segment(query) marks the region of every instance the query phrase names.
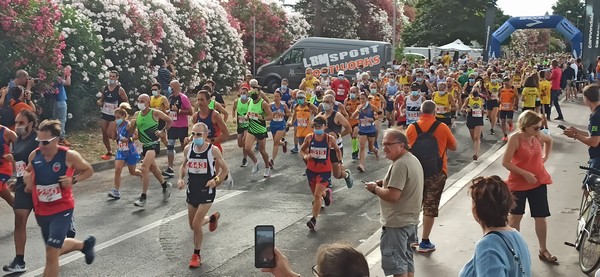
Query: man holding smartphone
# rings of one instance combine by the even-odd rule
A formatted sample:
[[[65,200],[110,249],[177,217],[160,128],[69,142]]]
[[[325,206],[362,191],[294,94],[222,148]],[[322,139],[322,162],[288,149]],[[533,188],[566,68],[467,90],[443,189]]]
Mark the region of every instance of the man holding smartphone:
[[[180,190],[186,187],[185,176],[188,174],[186,203],[188,203],[188,216],[190,228],[193,230],[194,250],[189,266],[191,268],[198,268],[201,264],[201,259],[200,252],[203,239],[203,226],[209,223],[209,231],[212,232],[217,229],[220,213],[216,212],[209,217],[207,214],[216,196],[216,187],[222,184],[223,181],[227,179],[229,172],[228,166],[225,162],[219,149],[211,143],[206,142],[208,135],[208,128],[206,124],[202,123],[196,123],[192,128],[192,143],[187,145],[184,150],[184,160],[181,166],[178,183],[178,187]]]
[[[578,140],[590,147],[588,151],[590,159],[589,164],[591,168],[600,169],[600,115],[600,90],[598,85],[593,84],[585,87],[584,86],[583,93],[584,104],[593,112],[590,116],[587,133],[572,126],[568,128],[564,129],[563,133],[567,136],[576,140]]]
[[[414,275],[414,265],[412,249],[408,246],[417,239],[417,227],[423,197],[424,175],[420,162],[409,150],[408,140],[404,132],[396,129],[388,129],[385,133],[382,144],[385,156],[392,161],[384,179],[366,183],[365,188],[380,198],[380,220],[383,226],[380,244],[383,265],[396,265],[396,268],[385,267],[383,269],[386,276],[392,275],[396,277]]]

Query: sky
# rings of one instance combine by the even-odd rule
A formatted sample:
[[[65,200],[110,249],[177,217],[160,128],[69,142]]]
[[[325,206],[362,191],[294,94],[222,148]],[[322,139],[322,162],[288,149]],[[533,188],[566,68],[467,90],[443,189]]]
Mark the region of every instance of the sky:
[[[506,15],[513,16],[543,16],[547,12],[552,15],[552,7],[556,2],[556,0],[497,0],[497,6],[503,10]]]

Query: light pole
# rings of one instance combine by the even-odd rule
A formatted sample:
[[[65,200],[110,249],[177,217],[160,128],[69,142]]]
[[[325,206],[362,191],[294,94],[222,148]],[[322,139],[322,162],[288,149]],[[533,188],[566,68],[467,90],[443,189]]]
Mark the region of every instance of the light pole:
[[[256,75],[256,18],[254,13],[253,18],[253,75]]]
[[[571,10],[567,10],[566,13],[566,15],[567,13],[566,18],[569,19],[568,16],[573,12]]]
[[[392,25],[393,30],[392,47],[392,59],[393,61],[396,57],[396,38],[397,14],[396,9],[397,11],[397,0],[393,0],[393,27]]]
[[[579,30],[579,21],[582,17],[582,15],[578,15],[577,17],[576,26]]]

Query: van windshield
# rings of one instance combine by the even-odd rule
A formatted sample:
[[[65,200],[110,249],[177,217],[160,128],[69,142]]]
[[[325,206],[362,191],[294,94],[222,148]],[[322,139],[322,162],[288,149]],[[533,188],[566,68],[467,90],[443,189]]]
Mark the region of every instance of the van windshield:
[[[302,48],[296,48],[292,49],[282,56],[281,60],[280,60],[282,64],[298,64],[302,63],[302,59],[304,56],[304,49]]]

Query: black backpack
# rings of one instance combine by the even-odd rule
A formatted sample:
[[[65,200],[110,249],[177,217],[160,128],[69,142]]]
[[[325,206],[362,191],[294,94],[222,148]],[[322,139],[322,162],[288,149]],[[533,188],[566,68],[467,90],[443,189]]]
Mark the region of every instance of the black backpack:
[[[417,138],[411,147],[410,151],[420,162],[423,168],[424,176],[426,178],[439,174],[442,170],[443,165],[443,161],[439,154],[437,140],[433,134],[436,128],[442,123],[436,120],[427,132],[423,132],[417,123],[413,123],[417,132]]]
[[[4,126],[9,127],[15,125],[15,116],[13,106],[8,104],[9,103],[5,103],[1,108],[0,106],[0,124]],[[2,92],[4,93],[9,93],[11,92],[4,88],[1,90],[6,90]]]

